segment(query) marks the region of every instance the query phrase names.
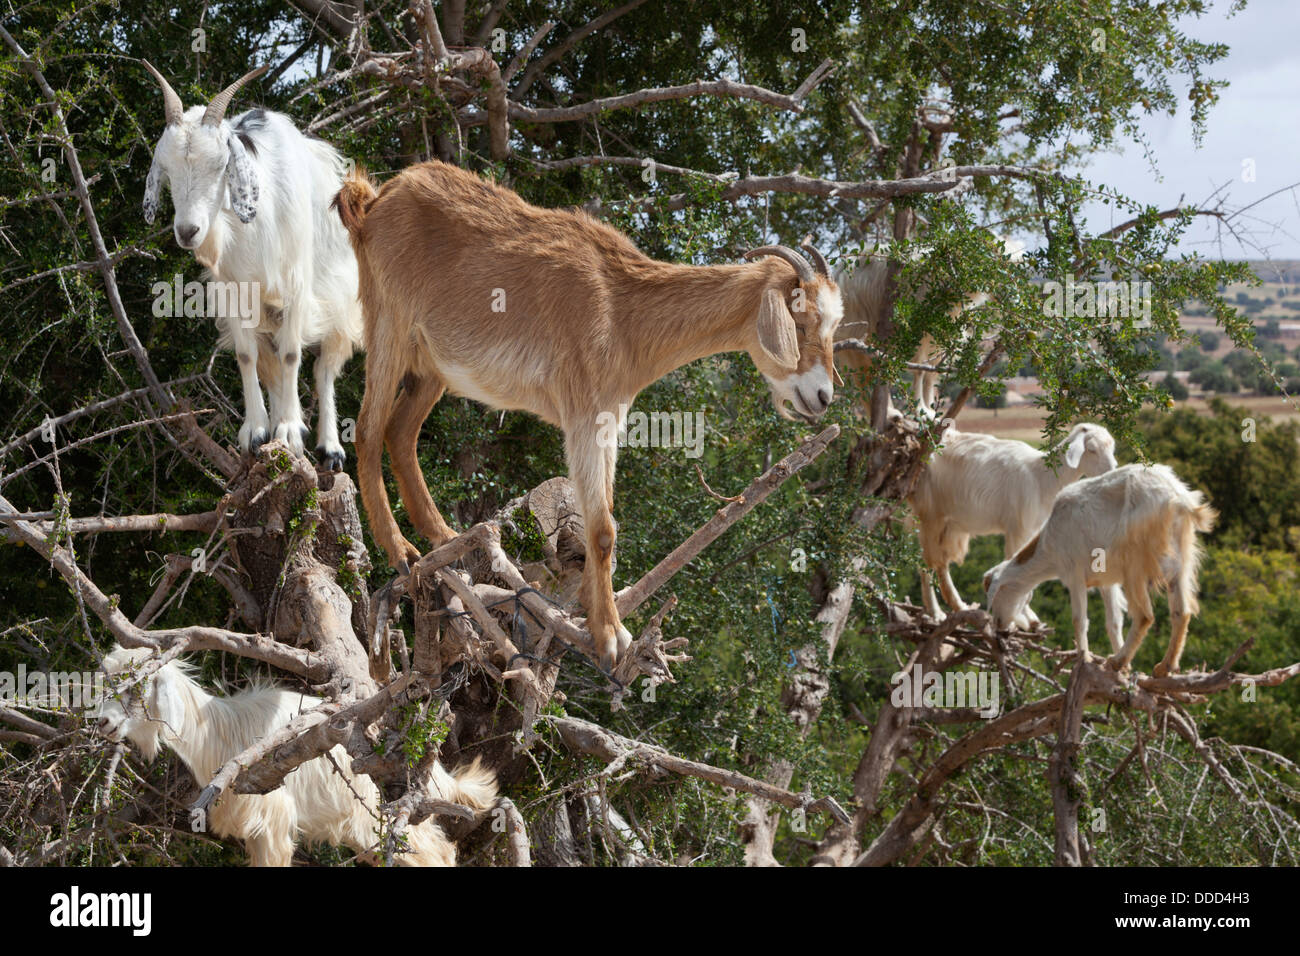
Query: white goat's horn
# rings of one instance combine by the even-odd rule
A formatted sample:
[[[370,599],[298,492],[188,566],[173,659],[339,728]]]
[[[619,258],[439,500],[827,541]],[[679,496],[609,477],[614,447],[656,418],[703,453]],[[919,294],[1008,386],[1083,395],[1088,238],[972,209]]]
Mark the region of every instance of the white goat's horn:
[[[269,65],[265,65],[246,74],[228,86],[213,98],[208,105],[202,120],[202,125],[219,125],[224,118],[227,109],[234,96],[243,85],[267,72]]]
[[[817,271],[826,278],[830,278],[831,274],[828,262],[820,252],[812,243],[812,236],[810,234],[805,237],[801,243],[801,248],[808,252]]]
[[[771,245],[758,247],[750,250],[744,254],[744,259],[749,260],[764,255],[774,256],[784,260],[794,267],[802,282],[809,282],[815,279],[814,269],[807,260],[797,252],[784,245]]]
[[[163,94],[166,124],[169,126],[181,123],[183,114],[183,108],[182,103],[178,95],[164,77],[147,61],[141,60],[143,64],[152,74],[160,86]]]

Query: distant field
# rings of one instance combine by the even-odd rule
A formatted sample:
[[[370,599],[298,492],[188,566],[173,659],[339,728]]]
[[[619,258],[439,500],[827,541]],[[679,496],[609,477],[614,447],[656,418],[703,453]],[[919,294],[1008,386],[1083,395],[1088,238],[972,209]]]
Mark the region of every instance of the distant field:
[[[968,408],[962,412],[958,420],[959,426],[963,431],[988,433],[1001,437],[1014,438],[1037,444],[1041,438],[1042,425],[1046,417],[1045,412],[1035,407],[998,409]],[[1270,417],[1274,421],[1300,421],[1300,412],[1291,401],[1279,396],[1273,397],[1241,396],[1227,398],[1230,405],[1247,408],[1254,415]],[[1208,402],[1200,397],[1176,404],[1203,412],[1208,406]]]
[[[1300,261],[1254,261],[1249,264],[1262,281],[1260,285],[1232,284],[1225,291],[1226,300],[1241,309],[1260,329],[1269,318],[1288,325],[1300,324]],[[1038,443],[1046,414],[1032,405],[1000,409],[969,408],[960,415],[960,426],[963,430],[981,432]],[[1281,397],[1223,396],[1230,405],[1244,407],[1256,415],[1269,417],[1276,421],[1300,421],[1300,411],[1296,401]],[[1233,344],[1209,316],[1183,314],[1180,319],[1183,327],[1188,333],[1217,332],[1219,340],[1217,346],[1209,355],[1220,360],[1234,349]],[[1290,353],[1295,353],[1300,344],[1300,333],[1287,327],[1276,341]],[[1204,412],[1208,405],[1207,398],[1194,397],[1178,404]],[[1195,341],[1178,345],[1169,342],[1169,347],[1178,353],[1185,349],[1200,350]],[[1239,295],[1249,297],[1249,302],[1238,302]],[[1192,312],[1200,310],[1193,304]]]

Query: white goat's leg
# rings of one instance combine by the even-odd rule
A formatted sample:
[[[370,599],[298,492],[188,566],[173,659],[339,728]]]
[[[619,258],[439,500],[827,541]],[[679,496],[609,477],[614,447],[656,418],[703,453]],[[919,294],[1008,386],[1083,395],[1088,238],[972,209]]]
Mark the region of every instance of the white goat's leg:
[[[1088,635],[1088,596],[1086,584],[1079,581],[1066,583],[1070,596],[1076,646],[1083,661],[1090,658]]]
[[[1146,583],[1138,575],[1135,580],[1128,582],[1124,589],[1129,605],[1132,620],[1127,640],[1119,653],[1110,658],[1110,665],[1121,671],[1127,670],[1132,662],[1154,620],[1154,615]]]
[[[942,622],[946,616],[939,604],[938,599],[934,591],[933,576],[929,570],[923,568],[920,573],[921,582],[922,602],[926,612],[936,623]]]
[[[270,420],[264,403],[257,370],[259,351],[258,335],[254,329],[243,327],[239,316],[225,319],[240,370],[243,392],[245,417],[238,434],[241,450],[246,453],[253,453],[270,438]]]
[[[1031,606],[1034,593],[1032,589],[1024,602],[1021,610],[1012,622],[1014,627],[1024,630],[1032,630],[1041,627],[1041,622]],[[1004,536],[1004,556],[1008,559],[1014,558],[1031,536],[1017,532],[1007,532]]]
[[[944,563],[938,570],[939,574],[940,588],[944,599],[953,611],[961,611],[967,609],[952,580],[950,572],[950,564]]]
[[[1189,611],[1190,599],[1181,580],[1176,577],[1168,592],[1168,601],[1171,617],[1171,635],[1166,654],[1162,661],[1153,668],[1153,677],[1164,677],[1177,672],[1179,668],[1179,662],[1183,651],[1191,615]]]
[[[1100,589],[1105,609],[1105,621],[1107,634],[1110,641],[1113,654],[1117,655],[1121,653],[1122,646],[1123,617],[1125,606],[1125,602],[1122,590],[1119,585],[1103,585]]]
[[[331,471],[342,470],[346,457],[338,432],[338,422],[335,401],[335,379],[352,354],[352,346],[345,336],[334,334],[325,338],[321,343],[320,354],[315,363],[315,375],[317,399],[317,438],[316,455],[319,464]]]
[[[295,456],[303,454],[308,431],[304,422],[298,387],[298,379],[304,330],[306,326],[307,312],[313,305],[302,290],[295,290],[293,294],[285,296],[280,326],[275,335],[281,370],[279,397],[276,403],[279,415],[278,421],[273,422],[275,439],[284,442]]]
[[[294,846],[292,839],[286,835],[263,831],[257,835],[249,838],[244,842],[248,853],[250,865],[256,867],[287,867],[291,866]]]
[[[282,383],[282,371],[273,337],[266,334],[258,334],[257,339],[258,347],[257,370],[261,384],[265,390],[268,400],[269,420],[272,426],[280,420],[280,410],[279,406]]]

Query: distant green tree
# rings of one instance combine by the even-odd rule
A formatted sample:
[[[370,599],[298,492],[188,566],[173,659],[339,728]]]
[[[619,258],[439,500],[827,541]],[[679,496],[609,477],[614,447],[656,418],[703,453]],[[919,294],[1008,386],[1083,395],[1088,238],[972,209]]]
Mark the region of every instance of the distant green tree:
[[[1189,396],[1189,391],[1186,385],[1179,379],[1171,373],[1165,376],[1161,383],[1165,389],[1174,400],[1179,401],[1186,400]]]
[[[1237,392],[1239,388],[1239,383],[1229,368],[1223,361],[1215,360],[1193,370],[1189,376],[1189,381],[1193,384],[1199,385],[1203,390],[1222,394],[1231,394]]]
[[[1298,550],[1300,539],[1300,424],[1278,422],[1215,398],[1207,416],[1183,407],[1164,414],[1152,411],[1141,417],[1145,441],[1143,451],[1149,460],[1168,464],[1192,487],[1205,491],[1221,517],[1212,539],[1224,546]]]

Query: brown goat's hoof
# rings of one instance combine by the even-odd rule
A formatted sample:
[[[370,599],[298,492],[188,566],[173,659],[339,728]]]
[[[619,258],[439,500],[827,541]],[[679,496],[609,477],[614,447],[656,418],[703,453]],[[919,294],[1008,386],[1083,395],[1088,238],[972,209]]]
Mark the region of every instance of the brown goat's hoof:
[[[1155,678],[1162,678],[1170,676],[1171,671],[1163,661],[1154,667],[1152,673]]]

